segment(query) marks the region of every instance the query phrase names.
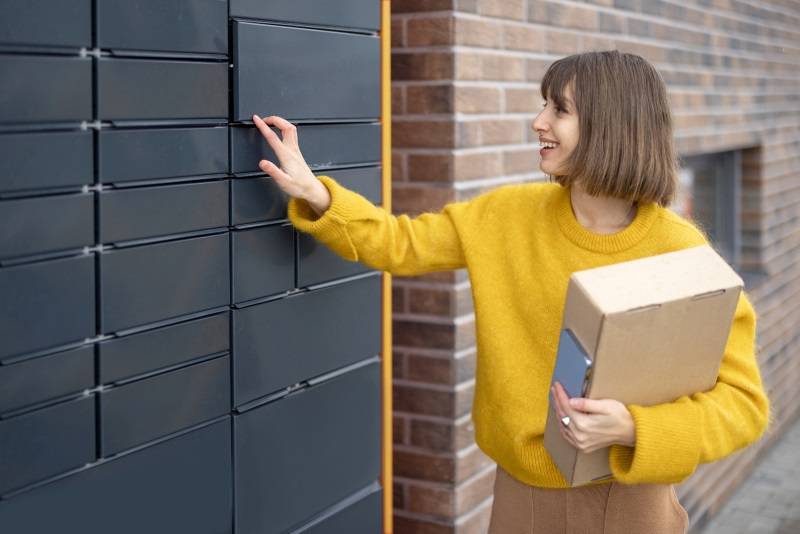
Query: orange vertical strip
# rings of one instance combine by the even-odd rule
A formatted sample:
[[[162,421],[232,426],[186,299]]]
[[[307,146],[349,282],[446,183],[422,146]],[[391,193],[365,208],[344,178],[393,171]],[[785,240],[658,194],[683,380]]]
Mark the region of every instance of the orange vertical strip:
[[[392,422],[393,418],[392,395],[392,307],[391,274],[383,273],[382,338],[382,455],[383,516],[384,534],[393,533],[393,477]],[[382,134],[382,195],[383,207],[391,212],[391,38],[391,11],[390,0],[381,0],[381,112]]]

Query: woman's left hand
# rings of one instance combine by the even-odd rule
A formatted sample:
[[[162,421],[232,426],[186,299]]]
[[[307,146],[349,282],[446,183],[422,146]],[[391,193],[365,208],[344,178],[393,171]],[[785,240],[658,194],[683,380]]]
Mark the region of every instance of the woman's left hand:
[[[575,447],[581,451],[587,453],[615,444],[635,446],[635,427],[633,419],[627,407],[620,402],[612,399],[600,399],[596,400],[578,397],[570,399],[560,383],[556,382],[555,386],[551,388],[551,395],[554,400],[556,412],[560,420],[565,416],[569,416],[571,422],[566,427],[559,422],[560,431],[563,437]]]

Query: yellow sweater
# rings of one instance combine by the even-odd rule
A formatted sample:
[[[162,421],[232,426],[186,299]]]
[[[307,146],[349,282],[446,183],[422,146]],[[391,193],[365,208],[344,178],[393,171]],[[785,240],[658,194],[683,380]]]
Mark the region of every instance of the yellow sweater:
[[[437,213],[424,213],[413,219],[407,215],[395,216],[327,176],[319,176],[333,199],[329,208],[319,219],[304,200],[290,199],[287,215],[298,230],[310,233],[341,256],[396,275],[415,275],[433,271],[468,268],[476,319],[477,341],[476,384],[472,412],[478,447],[516,478],[530,485],[552,488],[568,487],[542,443],[566,289],[571,272],[687,248],[708,242],[702,233],[689,222],[657,204],[640,205],[634,221],[621,232],[604,236],[587,230],[574,218],[568,189],[549,183],[505,185],[466,201],[450,203]],[[611,445],[609,459],[614,480],[624,483],[677,483],[691,475],[699,464],[718,460],[757,440],[766,429],[770,413],[754,352],[756,316],[745,293],[739,300],[717,383],[712,390],[655,406],[628,405],[636,427],[636,446]]]

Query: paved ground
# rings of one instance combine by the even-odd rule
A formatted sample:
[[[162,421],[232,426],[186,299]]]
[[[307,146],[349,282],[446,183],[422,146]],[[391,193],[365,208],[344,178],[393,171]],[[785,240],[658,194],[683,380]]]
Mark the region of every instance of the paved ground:
[[[740,488],[700,534],[800,534],[800,420],[778,441],[769,453],[759,464],[751,476]]]

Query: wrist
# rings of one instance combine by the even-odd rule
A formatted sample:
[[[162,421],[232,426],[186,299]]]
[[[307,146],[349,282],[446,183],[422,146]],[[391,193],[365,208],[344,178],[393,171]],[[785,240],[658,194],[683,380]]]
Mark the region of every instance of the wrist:
[[[320,216],[327,210],[331,202],[330,194],[327,188],[320,180],[315,178],[315,179],[310,188],[310,191],[303,197],[317,215]]]

